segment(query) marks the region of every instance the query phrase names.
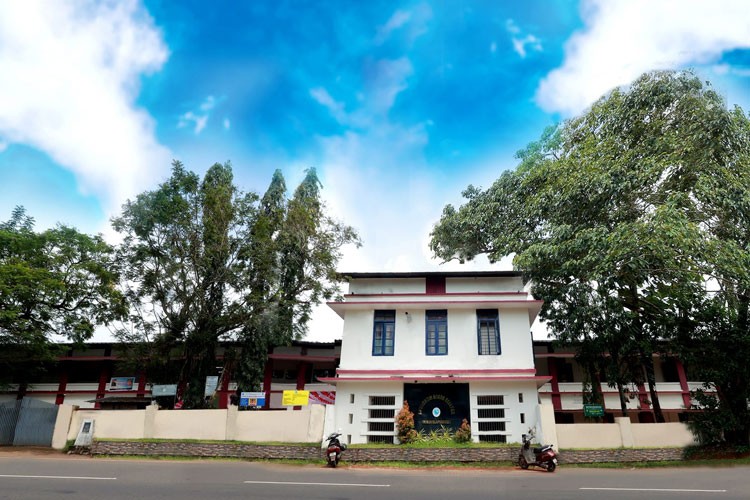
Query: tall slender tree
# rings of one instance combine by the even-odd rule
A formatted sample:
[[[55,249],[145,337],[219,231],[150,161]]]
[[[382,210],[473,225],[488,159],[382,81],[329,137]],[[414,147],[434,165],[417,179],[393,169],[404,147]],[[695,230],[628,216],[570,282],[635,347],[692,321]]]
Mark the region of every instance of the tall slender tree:
[[[121,328],[116,335],[125,340],[142,340],[139,354],[149,360],[149,370],[157,381],[179,384],[186,408],[210,405],[204,396],[206,377],[210,375],[228,376],[233,371],[241,389],[257,388],[269,348],[290,342],[305,331],[311,306],[336,293],[335,265],[343,245],[358,242],[354,229],[329,219],[316,190],[301,202],[286,199],[285,183],[280,171],[275,172],[269,189],[262,198],[240,191],[234,185],[230,164],[211,166],[202,180],[175,161],[171,177],[156,190],[144,193],[125,205],[121,216],[113,220],[114,227],[125,236],[120,252],[128,270],[127,278],[128,294],[133,304],[130,329]],[[217,350],[222,340],[238,347],[227,349],[221,365],[217,363]],[[317,189],[320,185],[311,169],[301,186],[314,180]],[[305,220],[310,224],[300,231],[297,219]],[[297,192],[309,192],[299,187]]]

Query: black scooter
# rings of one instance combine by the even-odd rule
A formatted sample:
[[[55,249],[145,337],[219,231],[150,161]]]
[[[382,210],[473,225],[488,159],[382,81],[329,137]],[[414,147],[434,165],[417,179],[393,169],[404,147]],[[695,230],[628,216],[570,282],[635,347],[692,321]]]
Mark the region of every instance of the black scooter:
[[[334,432],[327,437],[328,443],[326,451],[326,457],[327,465],[334,468],[337,466],[341,457],[342,453],[347,447],[345,443],[341,443],[338,438],[342,435],[338,432]]]
[[[558,463],[557,455],[552,445],[546,445],[539,447],[531,448],[531,442],[534,436],[533,430],[527,434],[522,434],[522,447],[519,454],[518,465],[525,470],[532,466],[537,466],[542,468],[549,472],[554,472]]]

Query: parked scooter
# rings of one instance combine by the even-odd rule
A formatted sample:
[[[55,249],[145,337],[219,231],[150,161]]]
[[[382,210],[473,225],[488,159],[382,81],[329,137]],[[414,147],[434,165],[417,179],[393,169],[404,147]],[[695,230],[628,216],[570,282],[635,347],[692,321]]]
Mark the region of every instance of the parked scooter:
[[[338,438],[342,435],[338,432],[334,432],[327,437],[328,445],[326,451],[327,466],[335,468],[338,464],[341,457],[342,453],[347,447],[345,443],[341,443]]]
[[[537,466],[543,468],[548,472],[554,472],[558,463],[557,455],[552,446],[553,445],[546,445],[539,447],[531,448],[531,442],[534,436],[533,430],[530,430],[528,435],[523,433],[522,438],[523,443],[518,458],[518,465],[525,470],[532,466]]]

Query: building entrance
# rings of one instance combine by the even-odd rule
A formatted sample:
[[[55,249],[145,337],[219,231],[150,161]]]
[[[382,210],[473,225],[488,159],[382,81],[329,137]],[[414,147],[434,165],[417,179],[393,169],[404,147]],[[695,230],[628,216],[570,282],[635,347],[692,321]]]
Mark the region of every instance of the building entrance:
[[[460,426],[463,419],[470,421],[469,384],[449,383],[451,384],[404,384],[404,396],[409,405],[410,409],[414,414],[415,427],[417,431],[423,431],[427,433],[445,428],[454,433]]]

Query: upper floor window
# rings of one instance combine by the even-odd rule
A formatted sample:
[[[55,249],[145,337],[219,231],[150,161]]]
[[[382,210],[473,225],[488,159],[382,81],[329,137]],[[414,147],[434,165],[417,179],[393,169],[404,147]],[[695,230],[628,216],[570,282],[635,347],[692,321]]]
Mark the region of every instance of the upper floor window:
[[[426,355],[447,355],[448,348],[447,325],[447,310],[428,310],[426,313]]]
[[[385,310],[381,311],[375,311],[374,320],[373,343],[373,348],[372,352],[373,356],[393,356],[394,352],[395,330],[395,311],[391,310]]]
[[[477,310],[478,342],[478,355],[497,355],[501,354],[499,329],[498,310]]]

